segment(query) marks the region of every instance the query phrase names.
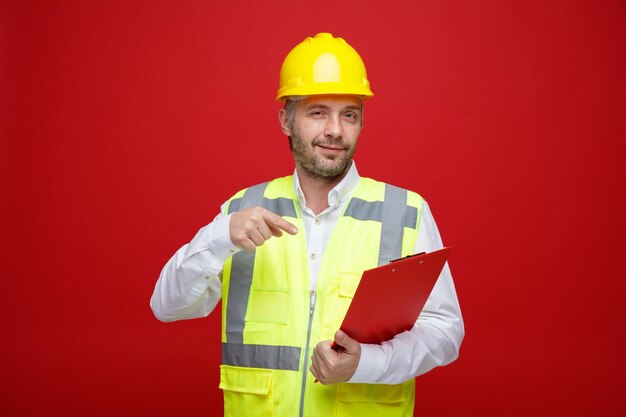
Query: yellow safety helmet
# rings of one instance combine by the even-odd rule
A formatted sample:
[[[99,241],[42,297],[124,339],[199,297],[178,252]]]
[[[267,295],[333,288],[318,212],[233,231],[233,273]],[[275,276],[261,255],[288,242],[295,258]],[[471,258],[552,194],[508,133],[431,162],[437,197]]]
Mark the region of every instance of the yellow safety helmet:
[[[331,33],[319,33],[313,38],[309,37],[292,49],[286,57],[281,67],[279,87],[277,94],[276,101],[283,101],[290,96],[334,94],[362,96],[365,100],[373,96],[367,76],[365,66],[361,58],[354,48],[353,48],[341,38],[335,38]]]

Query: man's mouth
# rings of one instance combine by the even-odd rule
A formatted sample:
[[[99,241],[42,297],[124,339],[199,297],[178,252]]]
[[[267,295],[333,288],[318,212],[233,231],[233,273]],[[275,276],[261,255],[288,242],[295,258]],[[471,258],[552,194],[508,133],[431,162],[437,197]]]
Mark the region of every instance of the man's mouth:
[[[315,146],[332,151],[337,151],[346,150],[347,148],[343,146],[334,144],[332,144],[316,143]]]

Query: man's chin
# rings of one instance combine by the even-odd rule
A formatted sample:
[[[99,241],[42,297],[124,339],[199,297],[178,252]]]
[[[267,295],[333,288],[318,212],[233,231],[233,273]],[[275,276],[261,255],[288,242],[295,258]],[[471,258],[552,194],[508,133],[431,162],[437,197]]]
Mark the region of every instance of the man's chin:
[[[324,177],[330,179],[336,178],[344,175],[350,165],[349,163],[344,163],[342,160],[340,163],[324,165],[325,166],[318,166],[316,167],[319,174]]]

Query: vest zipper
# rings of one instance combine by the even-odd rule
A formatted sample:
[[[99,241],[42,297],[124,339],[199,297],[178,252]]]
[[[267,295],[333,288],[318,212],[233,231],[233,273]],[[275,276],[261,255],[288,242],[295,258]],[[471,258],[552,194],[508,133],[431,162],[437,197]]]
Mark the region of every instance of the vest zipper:
[[[306,343],[305,348],[305,354],[303,359],[302,372],[302,379],[301,398],[299,414],[299,417],[304,417],[304,400],[306,385],[308,369],[309,348],[312,325],[314,311],[315,305],[315,291],[310,291],[310,310],[308,326]]]

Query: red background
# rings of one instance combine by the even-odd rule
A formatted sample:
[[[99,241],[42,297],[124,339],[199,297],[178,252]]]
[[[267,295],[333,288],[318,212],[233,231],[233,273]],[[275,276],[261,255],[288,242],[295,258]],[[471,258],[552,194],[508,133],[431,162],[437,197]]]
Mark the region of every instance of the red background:
[[[221,393],[218,389],[219,313],[203,320],[164,324],[153,318],[148,304],[156,278],[168,258],[216,214],[220,204],[238,189],[293,171],[287,142],[278,128],[274,98],[280,64],[290,48],[307,36],[325,30],[347,39],[364,57],[376,97],[367,103],[365,124],[356,157],[360,173],[418,191],[430,202],[446,244],[456,245],[451,264],[468,331],[458,361],[417,379],[416,415],[500,415],[622,416],[626,413],[624,337],[625,254],[626,4],[622,1],[458,1],[390,2],[207,2],[203,1],[3,2],[0,6],[0,131],[2,271],[2,322],[0,414],[7,416],[68,415],[200,416],[221,414]]]

